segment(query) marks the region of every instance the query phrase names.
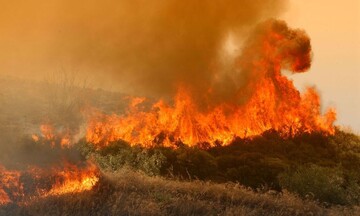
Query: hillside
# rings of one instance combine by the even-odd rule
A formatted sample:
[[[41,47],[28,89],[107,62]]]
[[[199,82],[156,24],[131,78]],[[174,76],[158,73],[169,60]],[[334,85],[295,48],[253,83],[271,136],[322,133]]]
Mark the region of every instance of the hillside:
[[[292,194],[286,191],[282,193],[277,193],[273,191],[261,192],[262,191],[255,192],[235,183],[217,184],[209,182],[197,181],[189,181],[168,180],[157,177],[149,177],[143,174],[127,170],[121,170],[115,173],[106,173],[101,181],[93,190],[79,194],[72,194],[35,200],[26,207],[18,207],[11,205],[0,208],[0,215],[285,215],[355,215],[360,211],[359,207],[346,208],[339,206],[334,206],[327,208],[314,201],[303,200]]]
[[[2,138],[0,142],[0,184],[10,183],[10,186],[0,185],[0,197],[2,191],[10,195],[5,203],[0,199],[0,215],[203,215],[355,215],[359,213],[360,195],[360,139],[358,135],[336,128],[334,135],[325,135],[321,133],[304,133],[291,137],[282,137],[277,131],[269,130],[256,136],[235,139],[228,145],[212,145],[205,143],[190,147],[178,141],[177,147],[167,147],[159,143],[150,148],[120,140],[112,142],[100,148],[93,143],[86,141],[82,129],[85,117],[79,114],[84,107],[98,108],[107,113],[122,113],[129,100],[126,95],[88,88],[73,87],[71,83],[62,88],[45,83],[1,78],[1,98],[0,133]],[[80,177],[75,177],[83,183],[82,172],[90,161],[95,168],[96,181],[92,182],[89,190],[51,193],[52,184],[65,170],[69,170],[75,175],[79,174],[65,166],[70,163],[77,167]],[[56,132],[63,128],[70,128],[77,137],[70,146],[62,147],[63,135]],[[55,129],[49,138],[40,125],[51,122]],[[17,179],[16,184],[8,179]],[[66,181],[62,179],[60,183],[65,185]]]

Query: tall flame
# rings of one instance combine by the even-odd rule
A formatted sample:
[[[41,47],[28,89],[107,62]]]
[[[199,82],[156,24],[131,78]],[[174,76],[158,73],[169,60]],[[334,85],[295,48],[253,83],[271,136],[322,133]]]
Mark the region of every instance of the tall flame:
[[[319,131],[325,134],[334,134],[333,122],[335,119],[335,112],[330,109],[325,115],[321,115],[319,109],[319,98],[315,90],[310,87],[300,98],[299,102],[294,106],[288,106],[276,104],[274,92],[274,86],[269,83],[264,83],[245,106],[234,107],[230,107],[226,104],[219,105],[209,112],[204,113],[199,111],[193,100],[185,90],[181,89],[176,96],[174,106],[171,106],[161,100],[154,104],[149,112],[140,111],[135,108],[130,109],[126,115],[106,115],[99,113],[89,122],[87,133],[87,140],[99,146],[104,146],[113,141],[120,140],[124,140],[134,144],[141,144],[148,147],[157,144],[162,144],[166,146],[174,146],[179,142],[186,144],[190,146],[200,143],[206,142],[212,145],[219,143],[226,145],[232,141],[234,137],[245,137],[258,135],[269,129],[273,129],[279,132],[282,136],[287,137],[306,132],[310,133],[315,131]],[[225,112],[230,110],[232,111],[229,115]]]
[[[191,146],[206,142],[211,145],[220,144],[225,145],[232,141],[234,137],[246,137],[260,134],[269,129],[276,130],[284,137],[290,137],[300,133],[311,133],[315,131],[330,134],[334,133],[333,123],[336,118],[335,110],[329,109],[323,116],[320,111],[320,97],[314,88],[309,88],[302,94],[295,88],[291,80],[281,74],[281,69],[287,69],[293,72],[303,72],[310,67],[311,57],[311,51],[310,40],[303,31],[289,29],[285,23],[280,21],[270,20],[260,25],[249,40],[242,53],[236,60],[236,64],[239,70],[251,80],[243,86],[238,88],[231,97],[231,101],[224,101],[214,104],[209,104],[208,109],[203,109],[194,94],[192,86],[181,85],[178,89],[173,105],[161,100],[153,104],[150,110],[146,111],[140,108],[139,104],[143,103],[144,99],[135,98],[130,104],[127,112],[123,115],[106,115],[98,112],[89,120],[86,137],[88,141],[95,144],[99,147],[108,145],[111,141],[124,140],[134,144],[149,146],[160,144],[167,146],[175,146],[179,142]],[[212,98],[216,92],[215,85],[209,84],[209,90],[201,93],[204,98]],[[246,103],[239,102],[246,98]]]

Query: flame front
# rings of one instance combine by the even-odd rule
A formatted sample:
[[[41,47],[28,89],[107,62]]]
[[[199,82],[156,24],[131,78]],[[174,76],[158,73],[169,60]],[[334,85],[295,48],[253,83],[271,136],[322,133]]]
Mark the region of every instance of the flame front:
[[[61,148],[69,148],[72,144],[69,131],[68,129],[64,130],[56,130],[54,126],[51,124],[41,124],[40,127],[41,136],[46,142],[50,142],[50,146],[54,148],[57,144]],[[32,134],[32,139],[36,142],[40,141],[40,136],[35,134]]]
[[[96,166],[88,162],[85,166],[78,166],[66,163],[64,167],[56,167],[45,169],[47,168],[32,167],[26,170],[18,171],[20,170],[7,170],[3,167],[0,167],[0,205],[5,205],[10,203],[25,204],[30,200],[34,198],[39,198],[49,196],[55,196],[70,193],[76,193],[91,190],[99,180],[99,172]]]
[[[20,177],[21,173],[17,171],[11,171],[7,170],[3,167],[0,164],[0,205],[2,205],[7,204],[12,202],[12,199],[18,199],[22,197],[23,197],[24,193],[23,192],[23,185],[20,181]]]
[[[54,173],[56,173],[56,183],[52,185],[52,187],[50,191],[45,194],[48,195],[59,195],[69,193],[75,193],[84,191],[91,190],[96,183],[97,183],[99,179],[96,166],[92,164],[88,164],[88,166],[80,170],[77,166],[69,164],[65,168],[64,170],[60,171],[54,170]]]
[[[144,99],[135,98],[130,104],[127,112],[123,115],[106,115],[98,112],[89,120],[86,137],[88,142],[93,143],[99,147],[108,145],[111,141],[124,140],[134,144],[149,146],[160,144],[167,146],[176,146],[178,142],[191,146],[206,142],[211,145],[220,144],[225,145],[231,142],[234,137],[247,137],[257,135],[271,129],[277,131],[282,137],[290,137],[302,133],[321,132],[325,134],[334,134],[333,124],[336,118],[335,110],[329,109],[323,116],[320,111],[320,97],[314,88],[309,88],[302,94],[297,90],[289,79],[281,73],[281,69],[286,69],[294,72],[303,72],[310,67],[311,57],[311,51],[310,40],[303,31],[289,29],[284,22],[271,20],[261,25],[255,31],[254,36],[250,38],[241,55],[235,60],[240,72],[245,73],[250,81],[240,88],[232,95],[230,100],[214,104],[208,104],[207,109],[202,108],[193,93],[193,86],[181,85],[178,89],[172,105],[161,100],[153,104],[150,110],[146,111],[140,108],[139,104],[143,103]],[[203,98],[212,98],[216,87],[210,83],[207,91],[202,92]],[[245,103],[239,102],[246,99]]]
[[[275,88],[270,84],[267,86],[262,86],[245,107],[230,107],[226,104],[216,107],[209,112],[205,113],[200,112],[187,92],[181,89],[177,94],[174,106],[170,106],[163,101],[159,101],[153,105],[151,111],[147,112],[140,111],[135,108],[131,109],[125,116],[114,115],[105,115],[98,113],[89,123],[87,133],[87,140],[99,146],[104,146],[113,141],[122,140],[128,141],[132,144],[141,144],[148,147],[157,144],[162,144],[165,146],[174,146],[179,142],[190,146],[206,142],[212,145],[219,144],[228,145],[235,137],[247,137],[261,134],[265,131],[272,129],[276,130],[284,137],[290,137],[302,133],[311,133],[315,131],[322,132],[325,134],[334,134],[333,122],[335,119],[335,112],[331,109],[324,115],[320,115],[319,98],[315,90],[311,88],[300,97],[295,105],[276,104],[274,92]],[[225,114],[231,110],[231,114]]]
[[[91,190],[99,180],[99,172],[96,166],[90,162],[79,162],[72,161],[72,164],[66,160],[66,153],[72,146],[71,140],[67,130],[56,130],[54,126],[50,124],[42,124],[40,128],[41,135],[33,134],[31,137],[35,144],[40,144],[43,148],[47,148],[52,151],[57,151],[60,155],[61,159],[59,164],[54,164],[48,167],[29,166],[27,169],[21,170],[8,170],[0,165],[0,205],[5,205],[11,203],[15,203],[21,205],[25,205],[34,198],[40,198],[50,196],[56,196],[69,193],[77,193],[89,190]]]

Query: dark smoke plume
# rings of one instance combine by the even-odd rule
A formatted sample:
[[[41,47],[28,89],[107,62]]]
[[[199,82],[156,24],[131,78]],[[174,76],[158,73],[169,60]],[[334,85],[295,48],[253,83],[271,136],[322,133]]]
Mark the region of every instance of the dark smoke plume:
[[[216,77],[219,70],[219,51],[230,33],[236,38],[249,27],[262,20],[280,13],[285,1],[279,0],[226,0],[198,1],[158,0],[154,1],[140,0],[128,0],[116,1],[112,0],[79,2],[67,0],[56,0],[52,1],[36,0],[31,2],[19,1],[8,1],[3,3],[0,12],[1,19],[0,42],[2,49],[0,56],[1,69],[2,73],[13,73],[21,75],[42,77],[46,73],[56,71],[58,67],[64,67],[69,70],[76,70],[87,76],[92,75],[98,83],[107,84],[112,80],[116,88],[133,93],[160,96],[172,95],[179,84],[186,84],[196,93],[201,94]]]
[[[221,51],[229,35],[236,39],[243,38],[245,33],[259,22],[276,15],[283,9],[284,0],[213,0],[209,1],[179,0],[123,0],[119,1],[111,0],[98,1],[90,0],[85,2],[65,0],[42,0],[26,1],[1,1],[0,18],[0,75],[9,74],[30,78],[44,79],[46,75],[63,70],[77,71],[84,77],[89,77],[95,81],[94,85],[107,88],[115,88],[133,94],[141,94],[154,97],[172,97],[180,84],[189,87],[195,98],[208,104],[233,99],[231,95],[240,88],[245,87],[249,76],[245,70],[236,74],[237,68],[232,58],[228,67],[229,73],[223,75],[224,67],[221,62]],[[7,132],[8,128],[0,129],[0,134],[4,138],[0,141],[1,161],[11,161],[11,158],[24,158],[27,164],[32,159],[36,164],[49,162],[35,160],[37,154],[30,154],[20,146],[13,147],[19,142],[17,136]],[[207,98],[203,98],[204,92],[209,92],[209,87],[214,92]],[[243,61],[252,60],[244,54],[240,57]],[[59,115],[63,120],[65,115]]]

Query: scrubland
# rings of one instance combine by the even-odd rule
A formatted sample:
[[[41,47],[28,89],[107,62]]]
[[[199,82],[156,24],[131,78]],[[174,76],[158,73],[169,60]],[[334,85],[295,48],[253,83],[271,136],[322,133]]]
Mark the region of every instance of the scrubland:
[[[88,106],[95,107],[110,113],[116,110],[122,110],[126,101],[118,99],[126,97],[122,94],[89,88],[75,89],[78,94],[73,93],[74,89],[68,92],[52,87],[45,83],[37,83],[6,78],[1,78],[0,111],[0,164],[10,168],[21,167],[33,163],[37,165],[54,161],[46,158],[47,147],[37,144],[30,135],[39,131],[38,127],[45,121],[55,122],[55,125],[73,128],[79,137],[71,148],[71,155],[79,160],[90,160],[98,166],[100,173],[100,179],[92,190],[79,193],[71,193],[58,196],[49,196],[41,198],[34,198],[26,204],[11,203],[0,206],[0,215],[360,215],[360,139],[357,134],[336,127],[336,134],[329,136],[317,133],[301,135],[289,138],[283,138],[274,131],[267,131],[259,136],[241,139],[237,138],[230,145],[210,147],[208,143],[203,143],[197,147],[188,147],[179,143],[178,148],[167,148],[160,145],[147,148],[120,140],[100,149],[82,139],[81,128],[82,117],[78,116],[80,108]],[[55,94],[57,100],[51,100]]]
[[[92,191],[84,192],[80,194],[68,194],[63,196],[51,197],[34,201],[27,206],[23,207],[8,205],[0,209],[0,214],[5,215],[357,215],[360,210],[360,208],[355,206],[350,207],[336,206],[325,207],[318,202],[306,199],[302,199],[295,195],[285,190],[280,193],[273,191],[254,191],[244,187],[237,183],[228,183],[218,184],[210,182],[196,180],[190,181],[170,180],[159,177],[150,177],[141,173],[128,170],[129,169],[123,169],[113,173],[104,173],[103,179],[95,187]]]

